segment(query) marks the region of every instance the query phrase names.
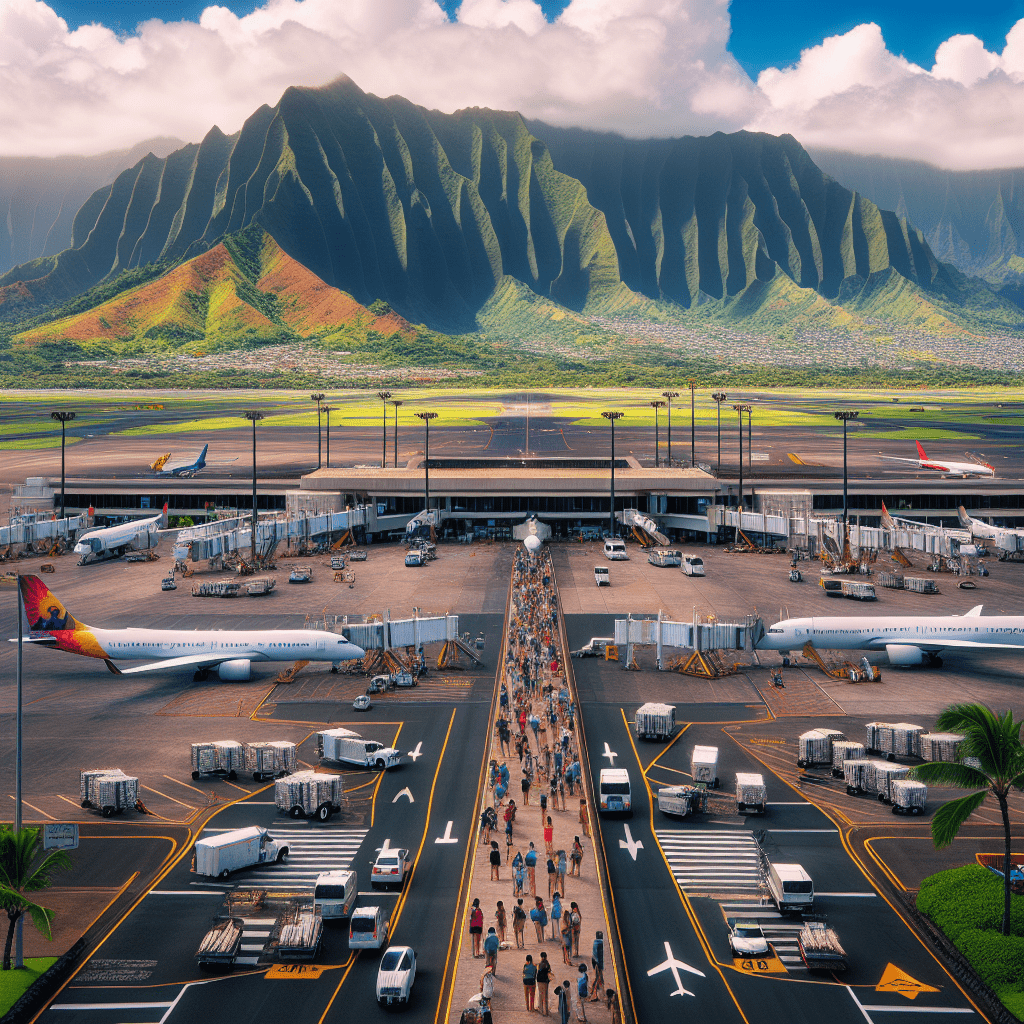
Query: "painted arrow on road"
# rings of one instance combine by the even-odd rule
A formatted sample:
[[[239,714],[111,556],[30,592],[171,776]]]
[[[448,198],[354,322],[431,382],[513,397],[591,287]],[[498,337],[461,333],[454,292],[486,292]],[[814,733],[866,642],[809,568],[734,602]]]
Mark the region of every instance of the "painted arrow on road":
[[[611,766],[614,766],[614,761],[618,754],[610,750],[609,742],[604,742],[604,752],[601,756],[608,759]]]
[[[628,850],[633,861],[636,861],[637,851],[644,848],[642,841],[633,839],[629,825],[625,823],[625,839],[619,839],[619,847]]]
[[[407,755],[409,757],[415,762],[422,754],[421,747],[422,749],[422,741],[417,743],[417,744],[414,750],[408,752]]]
[[[397,793],[392,802],[393,804],[398,802],[399,799],[403,797],[407,797],[410,803],[414,803],[415,801],[410,789],[407,787]]]
[[[450,844],[459,843],[458,839],[451,836],[453,825],[453,821],[448,821],[447,824],[444,836],[435,839],[435,844]]]

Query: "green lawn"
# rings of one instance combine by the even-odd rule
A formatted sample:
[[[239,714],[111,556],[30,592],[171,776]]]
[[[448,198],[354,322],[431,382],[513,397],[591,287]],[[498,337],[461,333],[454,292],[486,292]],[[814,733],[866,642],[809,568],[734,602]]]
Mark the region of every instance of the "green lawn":
[[[9,971],[0,971],[0,1016],[5,1015],[35,981],[42,974],[57,962],[58,957],[42,957],[38,958],[24,958],[25,969],[13,969]]]

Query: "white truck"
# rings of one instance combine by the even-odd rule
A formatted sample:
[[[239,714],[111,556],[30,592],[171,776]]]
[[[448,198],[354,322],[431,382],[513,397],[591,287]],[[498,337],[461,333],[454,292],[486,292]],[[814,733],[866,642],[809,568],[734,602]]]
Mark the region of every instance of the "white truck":
[[[269,834],[265,827],[252,826],[197,840],[195,844],[194,873],[204,876],[226,878],[231,872],[260,864],[285,861],[289,851],[288,846],[280,846]]]
[[[705,568],[703,560],[700,556],[683,554],[682,559],[681,570],[683,574],[690,576],[697,576],[702,577],[706,575]]]
[[[353,731],[341,728],[317,732],[317,746],[318,756],[322,759],[349,764],[359,767],[382,770],[396,766],[400,763],[401,756],[398,750],[386,747],[378,741],[366,740]]]
[[[624,541],[612,538],[605,540],[603,547],[603,553],[605,558],[609,560],[628,560],[629,556]]]
[[[610,572],[608,566],[594,566],[594,573],[595,583],[598,587],[605,586],[610,586]]]
[[[703,783],[710,788],[718,788],[719,780],[717,772],[718,760],[718,747],[696,745],[693,749],[691,757],[691,776],[694,783]]]
[[[675,706],[659,703],[645,703],[635,713],[635,730],[638,739],[651,739],[661,741],[669,738],[673,735],[676,725]]]
[[[803,913],[812,909],[814,894],[813,883],[810,876],[801,865],[789,863],[768,863],[767,885],[772,899],[781,913]]]
[[[765,814],[767,805],[767,789],[761,774],[755,773],[736,773],[736,793],[737,813],[742,814]]]

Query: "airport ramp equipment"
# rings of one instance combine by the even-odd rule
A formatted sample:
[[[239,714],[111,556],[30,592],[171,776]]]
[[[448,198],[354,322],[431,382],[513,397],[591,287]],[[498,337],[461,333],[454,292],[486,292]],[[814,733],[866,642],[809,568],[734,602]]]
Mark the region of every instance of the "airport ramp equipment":
[[[946,733],[923,733],[920,738],[920,756],[924,761],[945,762],[954,762],[960,759],[961,746],[965,738],[964,734]]]
[[[887,804],[892,803],[893,793],[893,786],[896,781],[907,779],[910,770],[907,766],[889,762],[876,762],[874,770],[875,788],[879,801]]]
[[[647,545],[653,543],[665,547],[671,543],[670,538],[661,532],[658,524],[651,518],[641,513],[636,509],[625,509],[616,514],[616,518],[624,525],[638,531],[642,543],[647,540]]]
[[[927,787],[923,782],[905,778],[891,780],[891,797],[893,814],[910,814],[915,815],[923,813],[927,800]]]
[[[80,780],[81,804],[82,808],[95,807],[107,817],[138,805],[139,779],[128,775],[118,768],[82,771]]]
[[[259,781],[265,778],[287,774],[295,771],[297,766],[296,744],[292,742],[280,740],[281,741],[255,742],[246,745],[245,754],[245,770],[252,774],[254,780]]]
[[[57,520],[52,513],[38,512],[28,512],[11,516],[9,525],[0,527],[0,549],[23,547],[27,549],[51,549],[54,544],[61,542],[68,546],[77,539],[79,533],[91,528],[93,524],[93,516],[89,513]]]
[[[842,734],[838,734],[826,729],[814,729],[799,735],[797,767],[804,768],[815,765],[832,765],[833,759],[832,744],[835,739],[846,739]]]
[[[417,650],[430,643],[457,643],[478,664],[481,660],[460,640],[458,615],[426,616],[415,615],[407,619],[392,619],[386,610],[379,621],[359,621],[350,616],[336,617],[332,623],[326,623],[326,628],[341,633],[352,642],[367,651],[411,647]],[[313,628],[320,628],[321,623],[317,622]]]
[[[1004,561],[1010,560],[1015,561],[1024,560],[1024,531],[1019,530],[999,528],[969,516],[961,505],[958,509],[959,519],[962,527],[970,531],[973,537],[991,540],[998,553],[999,560]]]
[[[716,506],[709,506],[707,512],[708,532],[712,534],[717,533],[719,527],[737,528],[746,533],[757,533],[790,539],[790,519],[788,515],[769,511],[757,512],[743,510],[742,514],[736,507]]]
[[[245,770],[245,749],[240,742],[233,740],[194,742],[191,747],[192,779],[197,779],[204,775],[219,775],[234,779],[238,772]]]
[[[709,652],[751,649],[764,634],[764,624],[758,616],[748,616],[743,622],[725,622],[714,619],[705,619],[695,610],[693,620],[689,622],[680,622],[664,619],[660,610],[656,618],[635,618],[617,619],[614,623],[614,645],[627,648],[627,664],[632,663],[632,647],[636,645],[652,645],[656,647],[658,668],[663,669],[663,647],[691,649],[697,652]]]
[[[344,776],[308,770],[296,773],[277,780],[275,784],[275,802],[277,809],[297,819],[313,817],[322,822],[328,821],[333,814],[340,811],[345,801]]]
[[[832,760],[833,774],[838,777],[842,775],[843,763],[848,760],[864,759],[866,752],[865,745],[853,741],[843,739],[832,741]]]

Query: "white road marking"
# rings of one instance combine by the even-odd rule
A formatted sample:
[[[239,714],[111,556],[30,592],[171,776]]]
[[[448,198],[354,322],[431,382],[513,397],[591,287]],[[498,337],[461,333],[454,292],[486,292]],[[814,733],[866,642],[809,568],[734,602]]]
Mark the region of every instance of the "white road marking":
[[[627,849],[633,861],[636,861],[638,850],[643,849],[643,845],[642,841],[633,839],[629,824],[624,824],[625,834],[625,839],[620,839],[619,844],[620,848]]]
[[[411,758],[415,762],[422,754],[421,747],[422,749],[422,741],[417,743],[417,744],[414,750],[407,753],[407,756]]]
[[[451,836],[453,825],[453,821],[449,820],[443,837],[439,837],[435,839],[435,844],[452,844],[460,842],[458,839]]]
[[[391,803],[396,804],[401,797],[407,797],[410,803],[415,803],[413,795],[409,787],[406,787],[398,792]]]
[[[604,742],[604,752],[601,756],[608,759],[611,766],[614,766],[615,759],[619,755],[611,750],[608,742]]]

